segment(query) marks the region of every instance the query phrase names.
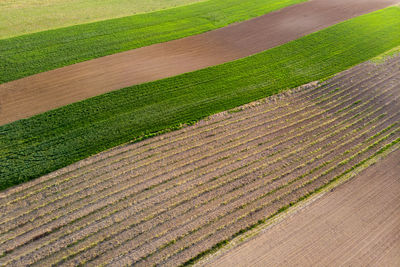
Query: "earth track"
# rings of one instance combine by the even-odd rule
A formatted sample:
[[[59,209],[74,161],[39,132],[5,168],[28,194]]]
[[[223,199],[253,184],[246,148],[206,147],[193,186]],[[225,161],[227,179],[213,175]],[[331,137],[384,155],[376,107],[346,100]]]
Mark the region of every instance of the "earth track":
[[[141,142],[125,145],[97,155],[26,184],[1,192],[0,211],[5,214],[0,221],[0,265],[60,265],[71,266],[79,264],[97,265],[101,264],[174,265],[182,264],[241,230],[274,213],[281,208],[322,186],[385,147],[398,141],[400,137],[399,87],[400,81],[400,63],[396,57],[380,65],[363,63],[324,82],[312,84],[238,109],[232,112],[224,112],[192,126]]]

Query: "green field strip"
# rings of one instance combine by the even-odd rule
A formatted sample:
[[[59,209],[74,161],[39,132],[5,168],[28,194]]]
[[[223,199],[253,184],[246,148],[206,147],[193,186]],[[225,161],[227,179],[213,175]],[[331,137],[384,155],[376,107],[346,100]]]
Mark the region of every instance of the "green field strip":
[[[264,202],[263,198],[272,194],[290,185],[298,186],[296,182],[300,183],[302,178],[307,177],[307,175],[313,174],[315,170],[322,170],[320,167],[313,169],[310,173],[304,174],[291,181],[287,184],[281,186],[258,197],[257,199],[247,203],[235,209],[236,213],[231,213],[229,218],[225,216],[227,215],[222,215],[215,219],[207,223],[206,225],[215,231],[210,233],[209,231],[203,229],[203,232],[208,234],[205,237],[214,235],[216,231],[224,228],[228,225],[233,225],[236,221],[246,217],[254,211],[252,209],[249,214],[241,214],[243,209],[247,207],[252,203],[253,209],[260,209],[269,204]],[[184,236],[191,238],[194,236],[189,236],[199,231],[199,229],[195,229],[187,235],[177,238],[177,240],[180,240],[182,244],[178,244],[178,242],[170,243],[178,249],[173,252],[171,251],[166,252],[169,258],[174,253],[179,252],[192,245],[188,240],[183,240]],[[324,171],[322,174],[317,174],[312,180],[308,180],[306,184],[316,180],[322,176],[327,174],[336,168],[337,166],[335,163],[334,166],[329,169]],[[229,224],[225,225],[221,225],[218,229],[216,225],[212,226],[212,224],[217,222],[218,220],[223,218]],[[340,158],[339,155],[336,160],[342,160],[342,162],[348,159],[346,155],[349,153],[343,153]],[[162,257],[163,251],[157,250],[157,254],[149,254],[157,257]],[[145,264],[155,264],[161,262],[148,262]],[[356,152],[357,147],[361,144],[355,146],[352,150]],[[324,163],[322,166],[324,167],[329,165]],[[200,240],[204,238],[204,236],[199,236]],[[127,264],[133,263],[137,264],[139,262],[131,262]],[[293,191],[289,191],[287,194],[288,195]],[[300,187],[304,186],[304,184],[300,184]],[[182,246],[187,244],[191,244],[188,246]],[[384,137],[382,140],[386,139]],[[141,251],[144,249],[142,247]],[[120,263],[119,261],[115,263]]]
[[[204,238],[211,237],[216,234],[217,230],[222,230],[231,224],[234,227],[236,223],[242,219],[245,219],[251,214],[261,210],[265,207],[277,200],[285,195],[290,195],[294,190],[298,190],[303,187],[330,173],[338,167],[344,165],[348,162],[354,157],[359,155],[369,150],[368,148],[354,154],[349,157],[342,158],[341,164],[334,166],[320,174],[315,175],[312,179],[306,181],[305,183],[298,185],[291,181],[291,185],[293,184],[295,188],[285,194],[278,197],[267,203],[263,202],[261,196],[258,202],[254,202],[253,209],[246,214],[241,214],[240,216],[240,211],[249,205],[250,203],[246,204],[243,208],[238,209],[237,214],[234,214],[229,218],[222,217],[227,223],[218,227],[212,225],[212,223],[217,222],[217,220],[209,222],[207,226],[213,230],[212,232],[204,231],[207,235],[203,236],[199,235],[199,239],[192,242],[188,240],[179,239],[187,246],[179,247],[178,241],[173,243],[177,249],[173,252],[168,252],[167,257],[171,257],[175,253],[180,253],[184,250],[188,248],[196,242],[203,240]],[[151,255],[157,257],[162,257],[163,252],[157,251],[157,253]],[[376,144],[383,142],[389,137],[386,136],[379,140],[378,140]],[[266,193],[266,196],[274,193],[281,189],[281,188]],[[133,262],[139,266],[144,265],[137,262]],[[300,181],[300,175],[296,181]],[[154,264],[162,262],[152,262]],[[143,263],[148,264],[152,261]],[[284,185],[282,188],[286,187],[288,185]],[[396,139],[393,136],[392,139]],[[197,232],[198,230],[194,231]]]
[[[232,23],[247,20],[288,6],[306,1],[307,0],[209,0],[199,3],[161,11],[69,27],[41,32],[0,40],[0,83],[14,80],[34,74],[84,61],[133,49],[198,34],[226,26]]]
[[[400,8],[392,7],[347,21],[289,43],[245,59],[159,81],[131,87],[80,102],[27,119],[0,126],[0,154],[1,162],[0,185],[1,189],[32,179],[60,168],[99,152],[142,136],[195,121],[212,114],[277,93],[288,88],[292,88],[331,75],[377,55],[399,45]],[[265,84],[265,80],[270,82],[267,87],[256,85]],[[302,65],[301,74],[297,68],[298,64]]]
[[[288,113],[290,114],[284,114],[284,116],[274,118],[274,119],[267,121],[261,124],[258,124],[250,128],[240,128],[238,132],[245,132],[250,129],[252,128],[261,126],[270,121],[274,121],[288,116],[293,115],[293,113]],[[223,136],[218,136],[220,137],[215,140],[221,139],[228,136],[221,135]],[[256,117],[259,115],[255,114],[254,113],[254,117]],[[163,155],[162,159],[167,157]],[[232,132],[230,132],[229,135],[232,135]],[[169,155],[167,156],[170,156],[175,155],[173,154]],[[152,161],[151,164],[156,162],[154,161]],[[133,162],[131,163],[137,163],[137,161]],[[135,166],[136,169],[139,166]],[[197,146],[192,146],[194,147],[198,146],[196,145]],[[189,148],[186,149],[190,149],[190,146]],[[32,204],[31,200],[30,203]],[[92,186],[94,185],[92,184],[91,184]],[[211,154],[213,153],[208,153]],[[8,205],[10,204],[9,202]],[[297,110],[296,112],[298,112]],[[114,170],[116,170],[115,168]],[[264,114],[264,111],[263,112]],[[79,184],[78,185],[79,187]]]

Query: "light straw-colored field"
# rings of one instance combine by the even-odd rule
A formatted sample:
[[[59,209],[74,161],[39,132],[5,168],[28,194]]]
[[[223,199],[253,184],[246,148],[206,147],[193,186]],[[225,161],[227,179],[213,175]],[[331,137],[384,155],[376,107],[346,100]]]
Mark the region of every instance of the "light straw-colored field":
[[[363,63],[322,83],[317,83],[229,112],[224,112],[190,127],[140,142],[115,148],[35,180],[7,190],[0,193],[0,246],[0,265],[25,265],[42,266],[63,264],[69,266],[85,263],[89,266],[102,264],[147,266],[155,264],[176,265],[195,260],[201,254],[259,223],[293,203],[309,195],[400,140],[400,90],[400,62],[398,56],[378,65]]]

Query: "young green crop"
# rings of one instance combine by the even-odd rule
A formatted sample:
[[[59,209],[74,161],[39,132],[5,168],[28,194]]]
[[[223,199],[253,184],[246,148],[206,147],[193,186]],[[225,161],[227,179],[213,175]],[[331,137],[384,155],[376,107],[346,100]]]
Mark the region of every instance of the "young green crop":
[[[0,190],[24,182],[65,166],[96,153],[135,139],[200,119],[212,114],[225,110],[313,81],[326,77],[376,56],[400,44],[400,7],[392,7],[344,22],[286,44],[247,58],[194,72],[158,81],[130,87],[96,97],[6,125],[0,126]]]
[[[20,36],[13,38],[0,40],[0,83],[2,83],[49,70],[79,62],[149,45],[156,43],[164,42],[208,31],[225,26],[229,24],[259,16],[307,0],[210,0],[190,5],[151,13],[150,13],[80,25]]]

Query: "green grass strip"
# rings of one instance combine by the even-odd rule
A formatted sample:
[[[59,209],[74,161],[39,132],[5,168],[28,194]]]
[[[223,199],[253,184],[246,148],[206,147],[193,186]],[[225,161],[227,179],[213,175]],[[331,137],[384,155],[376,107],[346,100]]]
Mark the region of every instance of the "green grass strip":
[[[0,126],[0,190],[35,178],[117,145],[173,128],[179,128],[182,124],[196,121],[209,115],[278,93],[285,90],[332,75],[376,56],[400,44],[400,7],[391,7],[341,23],[286,44],[244,59],[162,80],[126,88],[76,103],[23,120]]]
[[[389,58],[397,56],[400,54],[400,46],[398,46],[384,53],[379,55],[371,60],[373,62],[379,64],[383,63]]]
[[[173,40],[223,27],[232,23],[256,17],[307,0],[210,0],[191,5],[150,13],[63,28],[36,33],[0,40],[0,83],[15,80],[23,77],[79,62],[158,43]]]

